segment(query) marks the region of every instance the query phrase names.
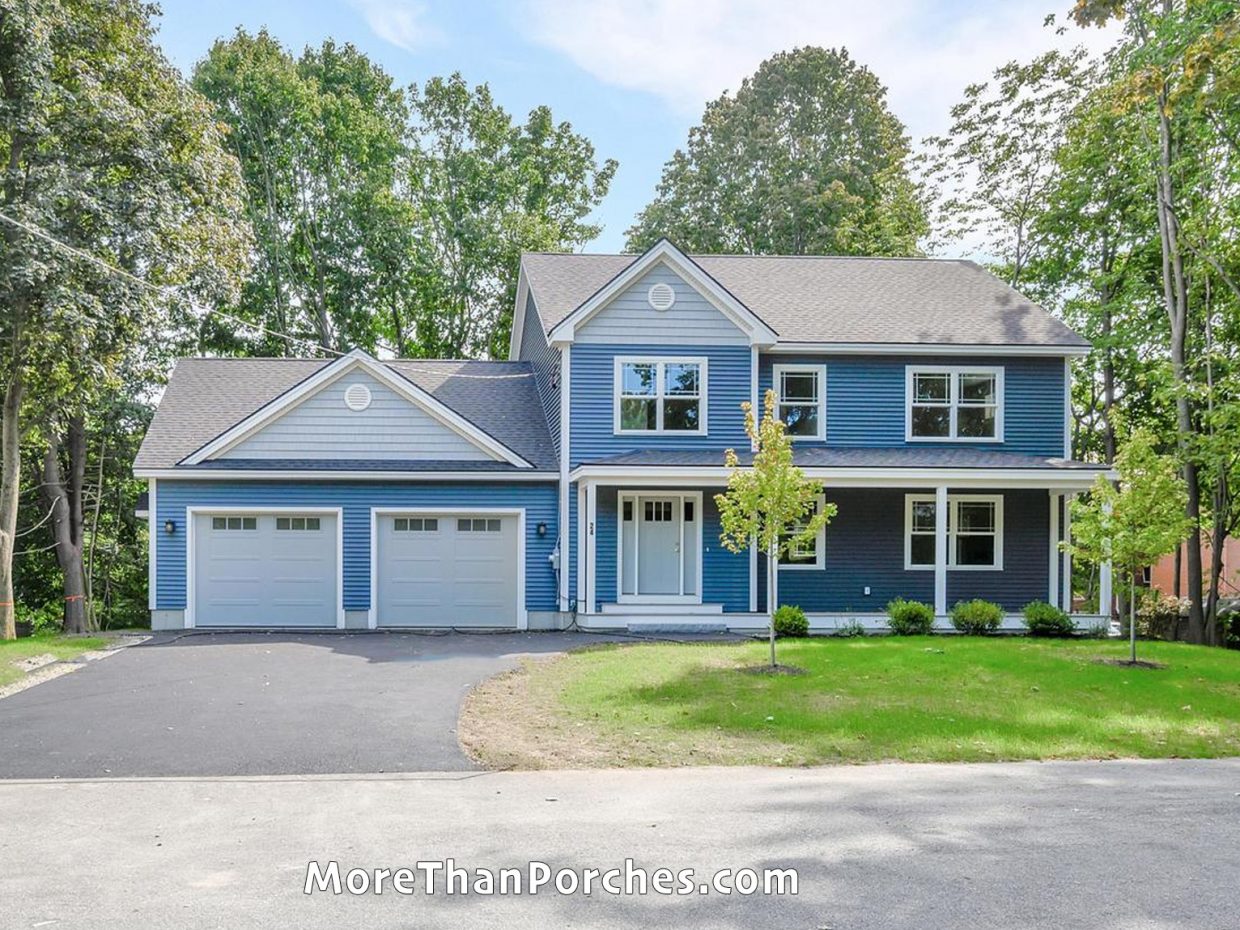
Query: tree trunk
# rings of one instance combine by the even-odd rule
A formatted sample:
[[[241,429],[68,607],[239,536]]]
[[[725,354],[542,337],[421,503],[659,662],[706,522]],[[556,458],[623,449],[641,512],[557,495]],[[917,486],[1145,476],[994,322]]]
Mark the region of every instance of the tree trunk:
[[[1180,232],[1175,209],[1175,194],[1172,173],[1172,133],[1168,111],[1167,91],[1164,87],[1158,99],[1159,159],[1157,182],[1157,212],[1160,236],[1165,307],[1171,330],[1171,358],[1176,387],[1176,406],[1178,439],[1188,500],[1186,512],[1192,524],[1187,553],[1187,595],[1189,599],[1189,639],[1197,644],[1204,641],[1203,589],[1200,518],[1200,493],[1198,469],[1191,446],[1191,438],[1194,430],[1193,413],[1188,391],[1190,386],[1186,360],[1186,345],[1188,314],[1188,294],[1180,245]]]
[[[64,603],[64,630],[68,633],[81,633],[89,630],[87,595],[83,562],[83,522],[82,494],[85,471],[85,423],[81,414],[75,414],[70,419],[66,430],[65,449],[68,459],[68,478],[67,483],[60,456],[60,439],[53,424],[47,428],[47,449],[44,459],[43,491],[52,512],[51,526],[58,565],[63,573]]]
[[[3,639],[8,640],[16,639],[15,601],[12,572],[19,498],[20,464],[20,424],[19,419],[25,386],[20,374],[14,374],[5,388],[0,424],[0,622],[3,628]]]
[[[778,567],[777,550],[773,547],[768,553],[768,596],[767,601],[769,629],[770,664],[772,668],[777,668],[775,639],[775,613],[778,607]]]

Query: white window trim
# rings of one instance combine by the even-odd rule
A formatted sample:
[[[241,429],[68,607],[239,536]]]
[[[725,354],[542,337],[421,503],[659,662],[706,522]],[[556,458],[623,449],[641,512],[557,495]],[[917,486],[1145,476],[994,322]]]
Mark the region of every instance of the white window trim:
[[[817,380],[818,429],[815,435],[789,435],[792,441],[825,441],[827,409],[826,402],[827,380],[827,366],[820,364],[774,364],[772,370],[772,386],[779,398],[780,405],[784,402],[780,392],[783,374],[813,374]],[[759,415],[761,411],[756,411],[755,415]]]
[[[613,434],[619,436],[707,436],[708,386],[708,361],[707,357],[685,356],[615,356],[613,366]],[[699,366],[699,428],[695,430],[667,430],[663,428],[663,406],[666,398],[663,371],[667,364],[695,364]],[[656,401],[656,430],[627,430],[621,428],[622,368],[625,364],[652,364],[657,366],[656,385],[656,394],[650,396]]]
[[[905,386],[905,441],[914,443],[1004,443],[1005,371],[1004,366],[982,366],[966,365],[954,366],[932,365],[907,365],[906,369]],[[959,377],[965,374],[990,375],[995,377],[995,437],[958,437],[957,416],[960,406],[958,394]],[[914,395],[914,377],[918,374],[949,374],[949,399],[950,421],[949,435],[941,437],[915,436],[912,431]]]
[[[825,567],[826,541],[826,526],[820,527],[815,538],[815,558],[811,560],[804,560],[791,563],[780,563],[777,568],[781,571],[795,571],[820,570]],[[825,495],[819,495],[817,499],[818,512],[821,513],[825,509],[826,503]]]
[[[1003,571],[1004,507],[1004,496],[1000,494],[952,494],[948,496],[949,528],[947,543],[947,569],[954,571]],[[982,566],[974,565],[957,565],[955,539],[959,522],[956,511],[960,502],[984,502],[993,503],[995,507],[995,561],[993,565]],[[935,571],[934,563],[924,565],[913,564],[911,558],[914,502],[935,503],[935,494],[905,494],[904,546],[904,567],[906,571]]]

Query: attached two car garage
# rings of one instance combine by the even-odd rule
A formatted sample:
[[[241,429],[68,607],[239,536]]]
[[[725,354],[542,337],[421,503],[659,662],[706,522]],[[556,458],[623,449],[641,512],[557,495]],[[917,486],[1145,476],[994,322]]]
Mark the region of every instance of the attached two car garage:
[[[194,627],[265,628],[344,628],[343,512],[330,510],[210,510],[190,514],[188,601],[191,606],[190,621]],[[372,628],[449,627],[520,627],[524,516],[518,511],[371,510],[370,608],[366,625]]]

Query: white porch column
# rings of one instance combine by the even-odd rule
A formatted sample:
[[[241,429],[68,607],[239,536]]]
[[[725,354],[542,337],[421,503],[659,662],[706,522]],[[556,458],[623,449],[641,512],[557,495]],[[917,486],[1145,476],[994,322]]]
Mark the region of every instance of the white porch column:
[[[1072,609],[1072,569],[1071,554],[1064,550],[1061,554],[1062,566],[1061,571],[1062,599],[1060,606],[1062,610],[1071,613]],[[1065,543],[1069,543],[1071,539],[1071,516],[1070,507],[1065,506],[1063,515],[1063,538]],[[1072,499],[1069,495],[1063,495],[1065,505]]]
[[[1100,567],[1099,592],[1099,613],[1109,621],[1111,615],[1112,591],[1112,566],[1110,562],[1104,562]]]
[[[1059,546],[1059,522],[1060,510],[1063,496],[1052,492],[1048,492],[1049,502],[1049,540],[1048,591],[1047,602],[1052,605],[1057,605],[1059,601],[1059,569],[1061,561]]]
[[[597,486],[592,480],[586,484],[586,498],[587,510],[585,527],[587,535],[586,601],[585,613],[590,614],[594,613],[595,597],[596,565],[596,508]]]
[[[579,481],[577,487],[577,504],[576,515],[577,529],[576,548],[577,552],[576,573],[576,606],[578,613],[584,613],[586,583],[586,563],[587,545],[586,522],[586,500],[585,481]]]
[[[938,486],[935,490],[935,565],[934,569],[935,591],[935,600],[934,607],[936,615],[941,617],[947,614],[948,513],[948,490],[946,486]]]

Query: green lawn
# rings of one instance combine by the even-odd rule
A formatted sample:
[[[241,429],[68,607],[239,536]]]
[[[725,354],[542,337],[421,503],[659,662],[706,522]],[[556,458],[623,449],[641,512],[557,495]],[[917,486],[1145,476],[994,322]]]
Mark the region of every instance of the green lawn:
[[[649,644],[593,648],[550,660],[531,660],[521,670],[485,683],[468,699],[461,721],[461,741],[476,758],[491,767],[724,764],[794,765],[891,760],[942,761],[1132,757],[1208,757],[1240,754],[1240,653],[1167,643],[1141,643],[1141,657],[1167,663],[1167,669],[1151,670],[1103,665],[1097,658],[1126,656],[1127,644],[1094,640],[1050,641],[1009,638],[915,637],[782,641],[779,661],[805,670],[801,676],[755,675],[740,669],[764,662],[764,644],[716,645]]]
[[[57,635],[28,637],[12,641],[0,640],[0,689],[22,678],[27,673],[14,664],[24,659],[47,654],[51,654],[62,660],[74,658],[84,652],[107,647],[108,640],[101,637],[90,637]]]

